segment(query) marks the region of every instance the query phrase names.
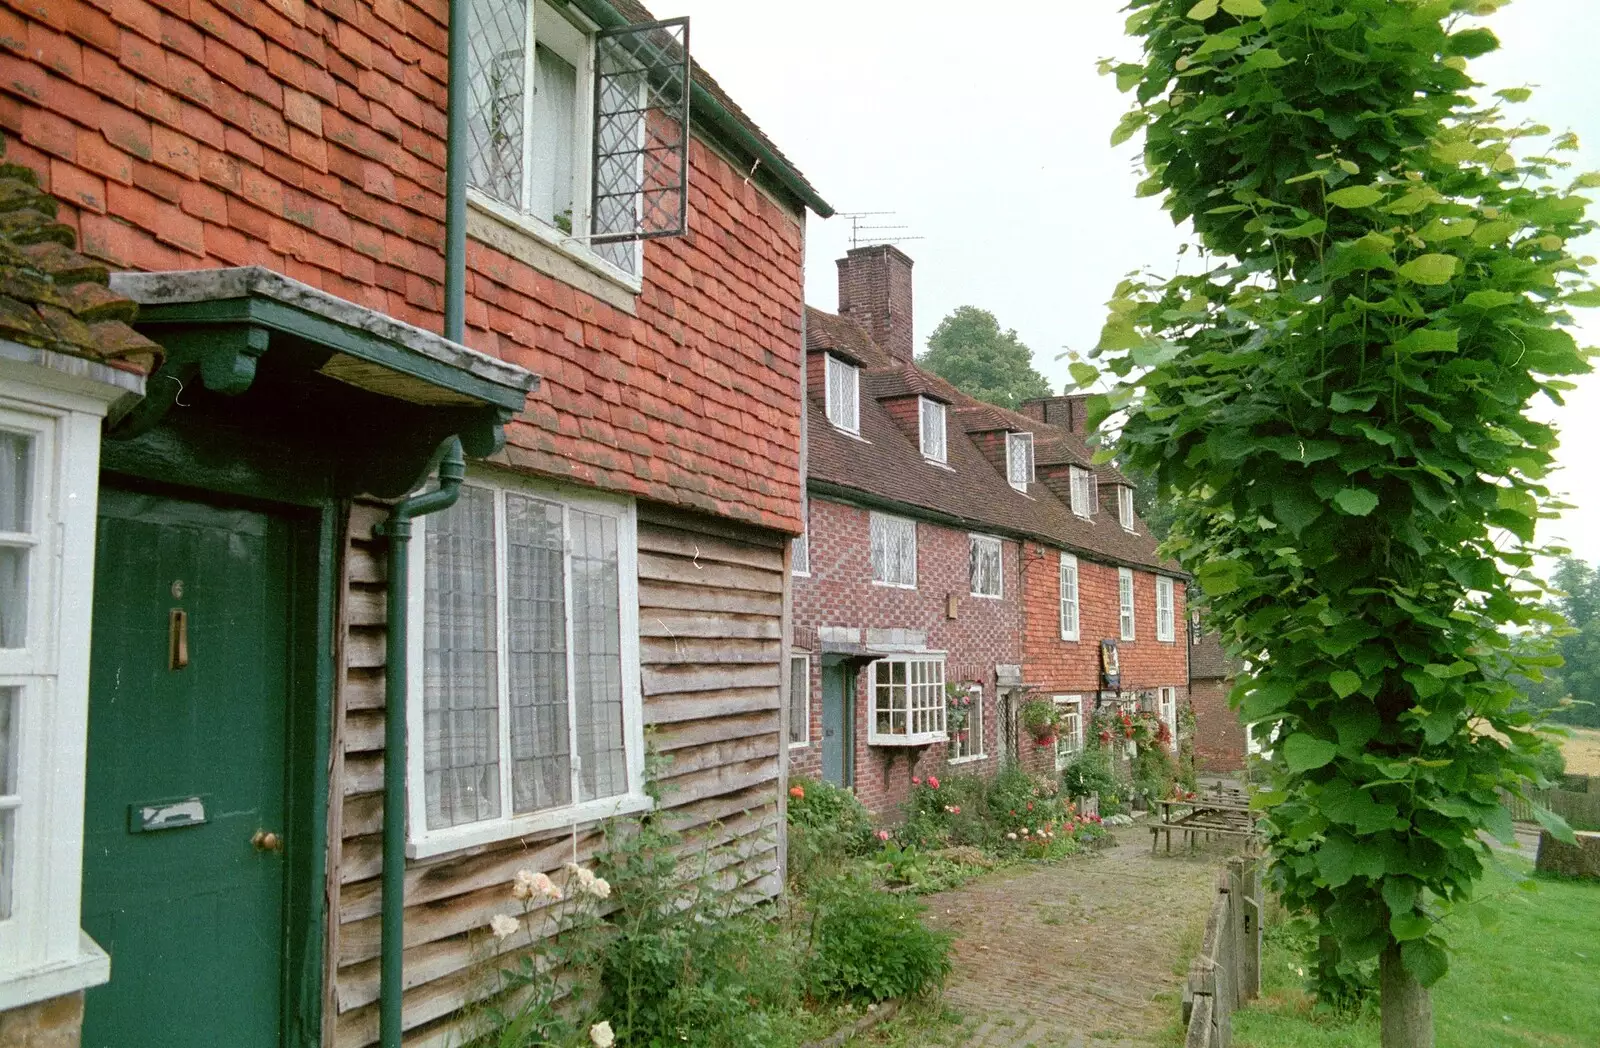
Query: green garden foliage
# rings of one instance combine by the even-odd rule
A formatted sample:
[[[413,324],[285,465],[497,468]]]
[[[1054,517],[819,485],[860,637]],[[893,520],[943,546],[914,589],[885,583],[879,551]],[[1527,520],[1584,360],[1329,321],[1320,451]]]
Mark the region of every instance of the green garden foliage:
[[[919,919],[925,907],[911,897],[883,892],[866,875],[843,876],[821,886],[813,894],[812,946],[804,975],[811,994],[820,999],[869,1003],[898,998],[922,996],[941,987],[951,970],[948,935],[929,930]]]
[[[1498,45],[1476,18],[1500,5],[1492,0],[1132,0],[1128,30],[1143,42],[1143,61],[1105,66],[1136,99],[1112,143],[1144,131],[1145,195],[1161,195],[1174,220],[1191,222],[1203,250],[1175,276],[1135,274],[1118,286],[1096,356],[1112,378],[1111,392],[1090,400],[1091,425],[1125,411],[1118,454],[1177,500],[1168,547],[1199,580],[1212,622],[1253,668],[1233,694],[1261,738],[1278,729],[1265,804],[1278,892],[1347,967],[1397,948],[1407,970],[1426,987],[1448,968],[1441,918],[1466,901],[1486,861],[1479,830],[1510,841],[1513,828],[1495,793],[1535,775],[1543,740],[1507,674],[1537,668],[1511,648],[1507,632],[1550,621],[1533,568],[1536,520],[1556,509],[1545,484],[1557,438],[1526,414],[1536,396],[1559,401],[1589,360],[1568,332],[1571,307],[1600,304],[1568,242],[1592,230],[1583,191],[1600,177],[1562,172],[1575,139],[1508,115],[1528,90],[1482,91],[1466,63]],[[1097,367],[1078,360],[1073,377],[1085,387],[1102,377]]]
[[[1024,400],[1049,396],[1052,391],[1046,379],[1033,367],[1031,350],[1019,340],[1014,330],[1002,330],[993,313],[970,305],[958,308],[942,320],[929,338],[927,351],[917,362],[974,398],[1008,409],[1017,409]]]

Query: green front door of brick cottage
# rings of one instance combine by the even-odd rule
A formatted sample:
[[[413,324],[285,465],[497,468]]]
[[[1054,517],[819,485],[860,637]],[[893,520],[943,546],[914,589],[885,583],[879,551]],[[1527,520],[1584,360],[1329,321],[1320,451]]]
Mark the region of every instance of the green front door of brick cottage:
[[[286,748],[290,703],[291,524],[259,511],[103,488],[97,545],[92,644],[83,898],[83,927],[112,956],[111,982],[87,993],[82,1048],[279,1048],[284,1019]]]

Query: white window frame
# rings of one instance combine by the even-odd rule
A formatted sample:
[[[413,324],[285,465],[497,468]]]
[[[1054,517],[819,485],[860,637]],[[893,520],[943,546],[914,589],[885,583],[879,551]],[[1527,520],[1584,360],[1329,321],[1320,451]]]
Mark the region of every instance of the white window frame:
[[[966,689],[968,697],[973,700],[968,717],[966,730],[969,746],[976,745],[976,751],[957,755],[959,741],[954,733],[950,733],[948,764],[956,765],[979,761],[986,759],[984,728],[984,689],[981,684],[971,683]]]
[[[1075,515],[1087,519],[1092,518],[1094,498],[1093,488],[1094,478],[1092,471],[1078,466],[1070,466],[1069,470],[1070,486],[1070,508]]]
[[[1135,519],[1132,487],[1125,485],[1117,485],[1119,521],[1123,529],[1131,533],[1135,531]]]
[[[1157,705],[1158,715],[1162,722],[1167,725],[1171,738],[1169,749],[1176,754],[1178,749],[1177,690],[1176,686],[1158,686],[1157,691]]]
[[[1034,435],[1029,431],[1007,432],[1006,457],[1008,483],[1016,490],[1025,492],[1034,479]]]
[[[918,547],[917,522],[913,519],[872,511],[869,515],[869,559],[871,566],[873,584],[896,588],[917,589]],[[879,577],[880,564],[887,571],[889,560],[887,556],[877,556],[872,553],[880,535],[887,542],[891,528],[909,535],[909,556],[900,558],[910,566],[909,581],[903,574],[897,578]]]
[[[790,749],[806,748],[810,743],[810,698],[811,662],[809,654],[791,654],[789,660],[789,701],[788,718],[785,725],[785,732]],[[793,716],[797,709],[804,711],[802,721],[804,732],[803,737],[797,740],[793,736]],[[796,695],[796,671],[802,664],[804,668],[804,684]]]
[[[1166,643],[1175,643],[1175,587],[1173,579],[1168,576],[1156,576],[1156,640]]]
[[[1058,731],[1055,758],[1055,768],[1059,773],[1076,755],[1083,753],[1085,738],[1085,727],[1084,704],[1082,695],[1053,695],[1053,703],[1059,708],[1072,710],[1074,721],[1071,731]]]
[[[524,139],[533,122],[533,61],[536,43],[544,45],[574,67],[577,72],[574,111],[572,232],[566,232],[525,208],[532,171],[526,155],[531,146],[523,147],[521,204],[504,201],[475,186],[468,185],[468,201],[480,211],[562,253],[593,272],[638,293],[642,291],[643,241],[622,242],[632,253],[632,271],[615,264],[590,245],[587,232],[592,226],[595,36],[592,26],[580,25],[544,0],[529,0],[525,46],[523,124]]]
[[[1127,568],[1118,568],[1119,596],[1119,611],[1120,641],[1136,641],[1136,608],[1133,570]]]
[[[416,520],[409,563],[408,710],[408,857],[423,858],[554,829],[647,810],[653,803],[644,791],[644,739],[639,647],[637,521],[634,501],[496,471],[469,469],[465,484],[495,493],[496,574],[500,707],[501,816],[434,830],[426,827],[424,650],[426,605],[425,543],[428,516]],[[623,794],[520,815],[512,814],[511,777],[507,624],[508,567],[504,494],[509,491],[559,503],[584,512],[612,516],[617,520],[619,608],[623,726],[627,788]],[[568,687],[573,687],[570,539],[563,563],[568,574],[564,607],[567,618]]]
[[[837,429],[855,436],[860,435],[859,370],[857,366],[830,353],[825,355],[825,406],[828,419]],[[836,391],[836,375],[840,389]]]
[[[1075,555],[1063,552],[1060,554],[1059,575],[1059,616],[1060,636],[1063,641],[1079,641],[1081,629],[1080,577],[1078,560]]]
[[[872,746],[916,746],[947,742],[949,738],[945,729],[946,694],[944,688],[944,673],[945,659],[943,653],[921,653],[909,655],[897,655],[876,660],[869,664],[868,685],[868,744]],[[878,677],[894,663],[905,663],[907,683],[906,733],[880,732],[878,728]],[[910,731],[912,715],[918,710],[937,720],[938,729],[915,732]],[[937,667],[936,680],[912,683],[913,666]]]
[[[806,505],[803,517],[803,528],[802,533],[791,540],[791,575],[799,577],[809,577],[811,573],[809,558],[809,505]]]
[[[1003,599],[1004,591],[1004,562],[1002,541],[998,537],[976,534],[969,534],[969,590],[971,596],[984,599]],[[995,592],[981,592],[976,588],[978,573],[977,569],[980,550],[991,552],[996,564],[995,577]]]
[[[919,398],[919,432],[921,453],[926,460],[943,465],[948,463],[947,428],[947,416],[945,403],[924,396]]]
[[[0,1011],[103,984],[110,978],[109,958],[80,928],[90,635],[102,424],[109,402],[143,386],[139,379],[100,365],[72,360],[76,374],[55,370],[38,350],[0,341],[0,427],[34,436],[30,532],[16,534],[17,544],[30,546],[25,647],[0,650],[0,687],[18,688],[12,716],[16,786],[2,804],[14,812],[10,915],[0,922]]]

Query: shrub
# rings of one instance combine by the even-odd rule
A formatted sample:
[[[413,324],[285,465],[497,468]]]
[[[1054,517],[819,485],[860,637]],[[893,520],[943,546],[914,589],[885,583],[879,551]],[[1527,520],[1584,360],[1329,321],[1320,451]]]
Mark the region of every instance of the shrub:
[[[942,986],[950,971],[950,936],[929,930],[919,919],[925,907],[904,896],[878,891],[866,877],[848,875],[819,886],[813,897],[811,950],[805,970],[806,985],[814,998],[868,1003],[924,995]]]
[[[1078,800],[1097,794],[1107,794],[1115,791],[1118,781],[1112,769],[1110,757],[1104,749],[1098,747],[1085,750],[1079,754],[1062,770],[1062,784],[1071,799]]]
[[[1553,742],[1546,742],[1535,758],[1540,776],[1559,787],[1566,772],[1566,765],[1563,752],[1559,745]]]
[[[870,853],[879,843],[874,837],[870,815],[853,792],[823,781],[798,778],[791,780],[788,803],[789,847],[789,874],[791,882],[799,887],[831,875],[851,859]]]
[[[907,818],[895,835],[902,842],[920,847],[981,846],[988,843],[991,835],[986,824],[985,798],[988,787],[987,780],[976,776],[962,775],[942,779],[932,775],[926,780],[914,779],[911,793],[905,808]]]

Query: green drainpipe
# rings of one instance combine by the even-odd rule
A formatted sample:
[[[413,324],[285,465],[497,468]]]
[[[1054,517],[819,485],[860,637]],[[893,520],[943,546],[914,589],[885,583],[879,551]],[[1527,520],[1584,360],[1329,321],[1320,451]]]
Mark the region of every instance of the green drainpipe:
[[[402,1048],[404,890],[406,811],[408,558],[412,519],[449,508],[457,501],[466,467],[460,438],[452,437],[445,443],[438,471],[438,488],[398,502],[378,530],[388,541],[385,689],[385,735],[380,981],[380,1048]],[[444,337],[461,344],[464,340],[467,94],[467,0],[449,0],[447,129]]]

